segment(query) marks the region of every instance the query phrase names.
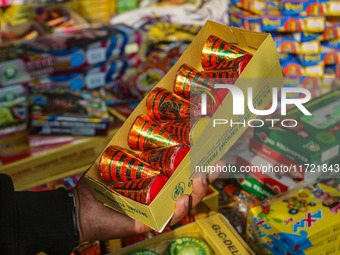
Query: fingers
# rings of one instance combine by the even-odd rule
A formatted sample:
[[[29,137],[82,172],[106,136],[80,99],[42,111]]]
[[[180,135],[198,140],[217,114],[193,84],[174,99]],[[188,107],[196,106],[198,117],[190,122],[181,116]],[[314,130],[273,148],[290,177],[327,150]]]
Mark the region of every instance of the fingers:
[[[204,173],[197,173],[193,180],[193,191],[190,197],[191,197],[191,206],[194,207],[201,201],[207,192],[208,188],[208,185],[214,181],[219,175],[220,174],[219,170],[211,173],[206,174]],[[216,163],[216,166],[220,166],[221,168],[227,164],[223,161],[221,160]]]
[[[217,179],[220,174],[220,171],[215,171],[211,173],[209,173],[207,174],[208,184],[210,184]],[[217,170],[219,166],[221,170],[225,165],[226,167],[226,163],[222,160],[219,160],[215,165]]]
[[[190,204],[192,208],[196,206],[203,198],[206,194],[208,189],[208,181],[206,177],[206,174],[202,173],[197,173],[193,180],[193,191],[191,195],[190,196],[191,199]]]
[[[170,222],[170,225],[176,224],[178,222],[188,214],[189,208],[189,204],[190,200],[188,195],[182,195],[178,200],[176,203],[174,216],[172,218]]]
[[[147,232],[152,231],[152,229],[144,224],[136,220],[134,222],[134,226],[133,228],[135,232],[135,234],[139,234]]]

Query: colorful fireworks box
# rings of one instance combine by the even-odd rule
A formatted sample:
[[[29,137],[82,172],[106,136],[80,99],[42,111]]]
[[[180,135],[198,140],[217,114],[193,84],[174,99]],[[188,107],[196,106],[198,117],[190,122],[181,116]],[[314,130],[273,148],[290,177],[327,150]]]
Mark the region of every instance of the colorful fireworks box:
[[[234,122],[245,118],[245,115],[233,116],[231,107],[226,102],[232,99],[232,94],[227,94],[223,91],[217,91],[219,99],[224,98],[221,106],[216,102],[207,107],[206,112],[200,111],[200,103],[194,95],[204,92],[215,93],[214,88],[209,82],[211,77],[224,81],[232,82],[245,93],[249,86],[253,86],[260,99],[257,109],[264,109],[271,99],[268,93],[263,93],[263,78],[276,78],[265,80],[269,90],[273,87],[281,87],[283,83],[282,74],[275,45],[270,34],[250,32],[208,21],[173,67],[147,96],[142,100],[110,142],[107,147],[85,175],[94,195],[98,200],[115,209],[159,231],[163,229],[173,215],[176,201],[183,194],[190,194],[192,190],[192,183],[195,173],[195,166],[214,165],[246,129],[245,127],[235,127],[226,126],[213,132],[212,121],[209,117],[220,119],[230,115]],[[254,114],[248,113],[250,118],[256,118]],[[248,78],[256,78],[253,83]],[[218,54],[222,49],[223,55]]]
[[[10,157],[15,156],[28,149],[29,147],[28,142],[28,138],[26,130],[27,128],[28,106],[27,100],[28,96],[28,92],[26,87],[22,85],[14,85],[11,86],[0,88],[0,157],[0,162],[6,162]]]
[[[111,63],[107,63],[98,67],[91,67],[84,71],[45,77],[41,79],[36,79],[29,83],[31,87],[38,89],[47,89],[52,88],[63,89],[67,89],[71,91],[85,89],[96,89],[102,87],[107,84],[111,83],[125,73],[126,69],[130,67],[135,67],[139,63],[139,59],[134,58],[132,59],[118,60]]]
[[[312,32],[314,33],[323,32],[325,28],[325,17],[321,16],[310,16],[306,17],[292,16],[262,16],[261,19],[261,30],[268,32]]]
[[[315,40],[324,41],[329,40],[336,39],[339,37],[340,33],[340,26],[339,24],[335,24],[329,23],[331,24],[326,23],[326,27],[324,31],[323,32],[315,33],[302,32],[300,33],[294,33],[294,39],[300,42],[303,42]]]
[[[280,254],[284,255],[288,254],[301,255],[313,254],[314,255],[339,254],[339,249],[340,223],[338,215],[340,206],[340,190],[338,185],[326,183],[317,183],[293,190],[281,196],[272,198],[265,201],[260,205],[251,208],[248,217],[248,236],[251,239],[255,238],[259,240],[258,247],[262,246],[271,253],[261,252],[261,254]]]
[[[248,0],[250,1],[242,0],[231,0],[230,2],[236,6],[259,15],[279,15],[280,13],[280,1],[274,0],[275,1],[261,0]]]
[[[220,214],[216,214],[211,216],[199,219],[194,222],[188,224],[180,227],[172,231],[154,237],[148,240],[127,247],[111,254],[114,255],[123,255],[127,254],[134,255],[151,254],[149,255],[172,254],[199,254],[210,255],[214,254],[219,255],[232,254],[253,255],[253,252],[243,240],[225,217]]]
[[[30,98],[30,107],[31,121],[30,125],[31,129],[30,132],[37,134],[53,134],[76,135],[92,136],[99,135],[107,135],[109,124],[109,117],[105,103],[101,98],[93,96],[91,93],[83,91],[72,92],[60,90],[52,91],[32,91]]]
[[[265,125],[262,127],[254,129],[254,140],[269,147],[285,156],[303,167],[308,166],[305,164],[313,164],[315,173],[324,172],[323,170],[319,169],[319,165],[326,163],[339,156],[340,150],[340,131],[340,119],[339,115],[340,103],[340,90],[339,88],[310,101],[304,105],[312,115],[305,115],[297,108],[293,108],[287,112],[287,119],[295,123],[293,127],[278,127]],[[321,165],[327,167],[326,172],[334,166]],[[282,121],[283,117],[277,117]]]
[[[323,15],[323,10],[322,5],[318,2],[320,1],[310,0],[304,0],[300,1],[294,0],[283,0],[281,6],[281,11],[283,15],[292,16],[300,15],[301,16],[310,16]]]
[[[238,178],[242,180],[248,177],[256,179],[264,187],[276,194],[279,194],[288,190],[292,188],[297,184],[293,181],[292,177],[301,177],[300,173],[294,170],[294,168],[289,169],[289,167],[281,167],[281,165],[273,160],[266,160],[266,159],[254,154],[249,151],[241,153],[237,159],[237,164],[242,170],[246,170],[249,172],[241,172],[241,171],[237,174]],[[273,170],[275,166],[279,166],[274,171]]]
[[[338,64],[340,60],[340,53],[334,50],[326,50],[323,46],[322,52],[318,54],[303,54],[298,56],[299,59],[302,66],[310,66],[319,65],[321,61],[325,66]]]
[[[336,39],[335,39],[327,41],[322,42],[322,45],[328,47],[333,48],[337,50],[340,48],[340,39],[338,38]]]
[[[228,8],[229,14],[230,26],[233,26],[243,28],[243,29],[252,31],[259,32],[261,31],[261,27],[260,20],[261,20],[260,16],[254,14],[248,11],[239,8],[234,5],[229,5],[229,10]]]
[[[317,77],[322,78],[324,75],[324,66],[322,62],[320,62],[316,65],[304,66],[302,65],[300,60],[295,56],[289,56],[288,58],[282,61],[281,59],[281,64],[282,70],[286,78],[287,77],[291,77],[306,76]]]
[[[0,85],[5,86],[29,81],[33,78],[52,73],[56,75],[71,73],[82,70],[91,66],[102,65],[106,62],[110,62],[127,56],[134,57],[138,51],[142,40],[142,35],[138,32],[128,27],[121,25],[115,26],[106,26],[101,28],[78,31],[71,33],[60,34],[44,36],[33,40],[24,41],[17,46],[3,47],[0,48],[1,57],[0,72]]]
[[[242,8],[253,13],[260,15],[280,15],[280,14],[288,16],[317,16],[321,15],[330,16],[336,16],[340,15],[340,4],[338,0],[285,0],[281,1],[257,0],[231,0],[230,2],[238,7]]]
[[[278,36],[280,37],[275,37],[274,40],[276,42],[279,53],[303,54],[316,54],[320,52],[320,42],[315,40],[316,41],[301,42],[297,42],[294,37],[284,36]]]
[[[329,16],[336,16],[340,15],[340,2],[336,0],[319,0],[322,5],[323,9],[324,15]]]

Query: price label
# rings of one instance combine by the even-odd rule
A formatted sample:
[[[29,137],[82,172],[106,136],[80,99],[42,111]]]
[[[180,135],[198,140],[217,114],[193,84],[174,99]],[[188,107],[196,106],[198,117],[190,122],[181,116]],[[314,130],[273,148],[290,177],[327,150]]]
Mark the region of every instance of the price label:
[[[317,42],[306,42],[301,44],[302,51],[305,53],[318,53],[319,51],[319,43]]]
[[[306,70],[305,76],[306,75],[314,75],[321,76],[323,74],[323,70],[322,66],[315,65],[317,66],[312,66],[306,67],[305,71]]]
[[[265,3],[260,1],[254,1],[253,6],[254,9],[259,11],[263,11],[265,8]]]
[[[340,12],[340,2],[334,2],[336,1],[330,3],[330,7],[329,9],[331,14],[338,13]]]
[[[324,30],[325,26],[325,21],[322,19],[315,18],[309,17],[307,20],[307,27],[309,30],[313,30],[313,32],[322,32],[320,31]]]
[[[128,55],[135,53],[137,53],[139,49],[139,45],[136,43],[132,43],[134,44],[129,44],[125,46],[125,54]]]
[[[87,62],[90,64],[94,64],[102,62],[106,60],[106,50],[103,48],[98,48],[94,49],[91,49],[86,52]]]
[[[97,88],[102,86],[105,85],[105,73],[91,73],[87,75],[85,79],[86,81],[86,87],[90,89]]]

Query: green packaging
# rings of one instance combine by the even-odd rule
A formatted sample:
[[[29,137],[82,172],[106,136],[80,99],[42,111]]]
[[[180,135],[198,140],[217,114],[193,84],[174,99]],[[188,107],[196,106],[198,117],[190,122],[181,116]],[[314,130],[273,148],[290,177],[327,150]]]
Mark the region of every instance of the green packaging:
[[[287,111],[287,116],[278,115],[270,119],[280,119],[273,124],[271,121],[266,121],[262,127],[254,128],[254,140],[269,147],[285,156],[310,171],[318,173],[330,172],[335,171],[339,171],[338,165],[324,164],[339,156],[340,132],[340,88],[330,92],[308,102],[303,105],[312,115],[305,115],[297,107]],[[281,124],[283,120],[284,126],[293,126],[295,119],[296,123],[295,127],[285,127]]]

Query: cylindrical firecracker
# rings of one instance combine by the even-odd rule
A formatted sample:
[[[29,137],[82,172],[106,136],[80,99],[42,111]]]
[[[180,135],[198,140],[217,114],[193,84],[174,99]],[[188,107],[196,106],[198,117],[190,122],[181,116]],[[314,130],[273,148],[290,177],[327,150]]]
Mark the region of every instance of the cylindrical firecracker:
[[[239,72],[238,74],[242,73],[242,72],[252,57],[250,53],[239,48],[234,45],[230,44],[215,36],[211,35],[207,40],[203,48],[201,62],[202,62],[202,66],[206,71],[211,70],[223,70],[228,69]]]
[[[147,99],[146,106],[147,113],[152,119],[161,120],[190,119],[190,106],[191,106],[190,102],[175,94],[170,91],[163,88],[154,88],[149,94]]]
[[[196,94],[200,94],[211,90],[212,83],[210,78],[206,75],[200,72],[196,69],[185,64],[183,64],[179,69],[176,75],[174,85],[174,93],[188,100],[192,97],[194,93]]]
[[[101,177],[106,181],[127,181],[136,179],[152,177],[161,173],[157,170],[131,153],[127,150],[115,145],[111,145],[104,151],[100,159],[99,164],[99,172]]]
[[[220,105],[221,105],[221,98],[220,100],[218,93],[217,91],[215,94],[206,94],[196,95],[190,99],[191,104],[195,105],[195,111],[193,115],[193,117],[201,117],[212,116],[214,104],[216,104],[216,107]],[[206,99],[206,104],[202,103],[204,102],[203,95]],[[218,95],[218,96],[216,96],[214,95]]]
[[[151,165],[156,169],[158,169],[164,174],[168,177],[170,178],[178,166],[190,150],[189,146],[183,144],[183,145],[174,146],[167,148],[161,148],[142,152],[139,156],[140,158]]]
[[[165,130],[171,134],[183,143],[190,145],[189,135],[190,133],[190,123],[191,125],[190,119],[186,120],[182,120],[176,121],[178,120],[164,121],[160,121],[158,122],[161,127]]]
[[[210,119],[211,118],[205,117],[203,118],[196,118],[188,120],[178,121],[165,121],[159,122],[159,125],[164,129],[170,133],[184,143],[191,146],[194,145],[195,140],[194,138],[194,134],[197,135],[195,134],[201,133],[207,124]]]
[[[227,70],[217,71],[219,70],[209,71],[202,71],[202,73],[210,78],[216,84],[234,84],[239,76],[238,72],[230,69],[225,69]]]
[[[128,139],[128,144],[131,149],[143,151],[152,149],[165,147],[169,147],[181,144],[182,142],[173,136],[165,130],[159,126],[159,124],[146,115],[139,115],[136,119],[132,125],[129,132]]]
[[[149,205],[157,195],[162,188],[166,183],[169,178],[164,175],[158,175],[158,176],[142,179],[138,179],[126,182],[114,184],[115,185],[110,186],[111,189],[124,196],[146,205]]]

